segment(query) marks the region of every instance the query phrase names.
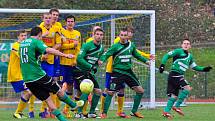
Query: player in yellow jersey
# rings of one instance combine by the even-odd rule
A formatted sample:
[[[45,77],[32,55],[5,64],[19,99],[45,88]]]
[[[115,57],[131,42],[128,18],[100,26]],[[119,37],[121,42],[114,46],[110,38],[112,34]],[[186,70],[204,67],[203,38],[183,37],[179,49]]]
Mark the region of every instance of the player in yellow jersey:
[[[94,31],[97,29],[101,29],[101,27],[99,26],[94,26],[92,29],[92,36],[86,40],[86,43],[94,40],[93,35],[94,35]]]
[[[26,86],[23,80],[23,79],[20,67],[20,60],[18,52],[19,48],[20,42],[26,39],[27,37],[27,32],[23,30],[24,31],[20,31],[18,35],[18,41],[13,44],[12,49],[10,53],[10,58],[8,68],[8,75],[7,82],[10,82],[16,93],[20,93],[21,91],[21,98],[19,102],[18,106],[13,116],[16,118],[27,118],[23,115],[23,111],[28,103],[28,100],[32,94]]]
[[[110,75],[112,72],[112,63],[113,59],[111,56],[108,60],[108,62],[106,68],[106,77],[105,88],[102,94],[101,99],[101,107],[100,111],[102,112],[104,107],[104,101],[107,94],[107,90],[110,89],[110,81],[111,77]],[[125,100],[124,93],[124,87],[122,90],[121,88],[117,95],[119,97],[117,98],[118,104],[117,115],[123,118],[131,118],[125,114],[123,110],[124,100]],[[131,26],[127,26],[126,29],[127,27],[128,35],[128,40],[130,40],[131,41],[133,36],[134,30],[135,29]],[[140,53],[143,56],[147,58],[150,58],[150,54],[147,54],[139,50],[137,50],[139,54]],[[118,36],[114,41],[114,43],[118,43],[120,40],[120,39]],[[151,59],[155,58],[153,57],[155,56],[151,56]],[[124,84],[121,85],[125,86]]]
[[[43,20],[44,24],[42,24],[39,26],[42,30],[42,39],[45,44],[49,47],[56,49],[59,49],[61,46],[61,40],[60,31],[61,31],[59,26],[56,26],[52,25],[51,18],[51,14],[49,13],[44,13],[42,19],[43,17]],[[54,63],[55,63],[55,56],[51,54],[45,54],[44,56],[43,54],[42,60],[43,60],[41,64],[42,67],[48,75],[52,77],[56,77],[56,71],[57,69]],[[46,116],[46,105],[43,101],[42,106],[40,111],[41,113],[39,114],[41,118],[45,118]],[[57,95],[53,95],[52,97],[55,102],[56,96]]]
[[[73,83],[75,86],[75,82],[76,82],[73,77],[72,72],[76,65],[77,64],[76,59],[77,56],[80,50],[81,46],[81,34],[79,31],[75,30],[74,31],[75,21],[75,17],[72,15],[70,15],[65,18],[66,24],[66,29],[62,30],[62,33],[61,33],[64,37],[62,44],[61,50],[62,52],[67,54],[71,54],[75,55],[75,58],[69,59],[64,57],[60,57],[61,73],[62,71],[63,81],[63,88],[66,92],[68,96],[69,95],[72,99],[73,93]],[[68,105],[65,105],[64,110],[63,108],[63,113],[65,114],[67,118],[71,118],[71,112]]]

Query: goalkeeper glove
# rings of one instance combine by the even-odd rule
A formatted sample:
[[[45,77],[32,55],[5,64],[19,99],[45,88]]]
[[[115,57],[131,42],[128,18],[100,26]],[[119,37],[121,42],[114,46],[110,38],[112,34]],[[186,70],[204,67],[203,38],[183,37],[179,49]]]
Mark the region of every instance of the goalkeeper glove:
[[[159,68],[159,72],[162,73],[163,73],[164,69],[165,69],[165,65],[163,64],[161,64]]]
[[[207,68],[206,66],[203,70],[204,72],[208,72],[213,68],[209,66]]]

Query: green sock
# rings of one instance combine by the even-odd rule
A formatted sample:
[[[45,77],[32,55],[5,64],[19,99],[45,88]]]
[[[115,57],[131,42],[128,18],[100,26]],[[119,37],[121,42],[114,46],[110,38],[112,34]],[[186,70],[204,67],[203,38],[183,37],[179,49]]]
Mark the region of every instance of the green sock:
[[[133,113],[137,112],[138,108],[142,98],[143,94],[144,93],[136,93],[136,95],[134,97],[134,102],[133,107],[131,111]]]
[[[179,93],[178,100],[177,99],[176,103],[175,107],[179,108],[182,103],[183,102],[186,97],[187,99],[188,93],[189,95],[189,90],[183,90]]]
[[[168,100],[167,105],[164,109],[164,112],[170,112],[170,111],[176,100],[175,98],[170,97]]]
[[[82,93],[81,98],[80,96],[80,100],[83,100],[86,104],[86,102],[88,98],[88,95],[90,94]],[[83,106],[78,108],[78,113],[81,113],[83,109]]]
[[[52,111],[52,115],[53,113],[57,118],[59,121],[67,121],[65,117],[62,115],[58,109],[56,109]]]
[[[96,105],[97,107],[100,97],[100,95],[94,93],[92,98],[92,102],[91,107],[89,112],[90,114],[95,113]]]
[[[76,103],[71,100],[67,95],[65,92],[63,97],[59,97],[59,99],[67,104],[72,108],[76,107]]]
[[[103,113],[107,114],[111,101],[113,96],[108,94],[105,99],[104,104],[104,106]]]

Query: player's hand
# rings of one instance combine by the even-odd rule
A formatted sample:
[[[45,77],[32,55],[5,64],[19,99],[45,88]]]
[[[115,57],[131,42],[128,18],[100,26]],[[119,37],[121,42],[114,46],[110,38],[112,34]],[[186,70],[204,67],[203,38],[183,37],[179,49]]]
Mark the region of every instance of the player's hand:
[[[41,57],[42,61],[46,61],[48,58],[48,54],[42,55],[42,59]]]
[[[163,72],[165,69],[165,65],[163,64],[161,64],[159,68],[159,72],[162,73],[163,73]]]
[[[103,62],[99,60],[98,63],[99,67],[100,66],[104,63]]]
[[[65,54],[66,59],[67,58],[71,58],[70,59],[75,57],[75,55],[71,54]]]
[[[42,33],[42,37],[46,37],[49,33],[49,31],[46,31],[43,35]]]
[[[77,47],[79,42],[76,40],[74,40],[74,46]]]
[[[150,58],[149,59],[154,61],[155,59],[155,55],[154,54],[150,54]]]
[[[97,67],[96,66],[92,66],[91,69],[94,73],[94,75],[97,71]]]
[[[206,67],[202,70],[205,72],[208,72],[213,68],[210,66]]]

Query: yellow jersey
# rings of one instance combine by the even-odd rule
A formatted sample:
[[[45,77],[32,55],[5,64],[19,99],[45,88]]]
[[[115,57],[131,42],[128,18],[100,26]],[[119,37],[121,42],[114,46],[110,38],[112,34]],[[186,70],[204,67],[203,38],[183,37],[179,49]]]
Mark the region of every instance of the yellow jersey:
[[[60,64],[62,65],[66,65],[75,66],[76,64],[76,59],[81,47],[81,33],[79,31],[75,30],[71,31],[63,29],[62,32],[62,34],[65,38],[66,39],[62,41],[61,51],[66,54],[71,54],[75,55],[75,58],[70,59],[65,57],[60,57]],[[75,48],[74,41],[78,41],[78,44]]]
[[[7,82],[17,82],[23,80],[23,79],[20,66],[20,60],[18,52],[19,51],[19,47],[20,43],[19,42],[15,42],[12,47],[12,49],[10,53],[10,58],[8,66],[7,78]]]
[[[86,41],[87,42],[85,43],[90,42],[94,40],[93,37],[91,37],[87,39]]]
[[[111,73],[112,73],[113,68],[112,67],[113,61],[113,57],[111,56],[110,58],[109,56],[106,67],[106,72]],[[150,58],[150,54],[147,54],[137,49],[138,53],[139,53],[143,56],[147,58]],[[120,37],[118,37],[114,40],[114,44],[119,42],[120,41]]]
[[[43,42],[47,45],[47,46],[52,48],[55,44],[61,44],[61,35],[60,37],[61,29],[60,30],[59,26],[53,26],[52,24],[52,26],[49,30],[45,28],[47,27],[43,26],[45,25],[43,24],[39,26],[42,30],[42,34],[47,33],[45,32],[49,32],[49,34],[45,36],[42,37]],[[55,55],[49,54],[47,60],[48,63],[50,64],[54,64],[54,56]]]

